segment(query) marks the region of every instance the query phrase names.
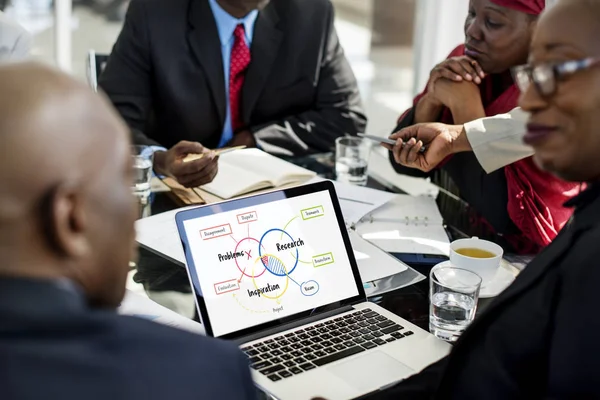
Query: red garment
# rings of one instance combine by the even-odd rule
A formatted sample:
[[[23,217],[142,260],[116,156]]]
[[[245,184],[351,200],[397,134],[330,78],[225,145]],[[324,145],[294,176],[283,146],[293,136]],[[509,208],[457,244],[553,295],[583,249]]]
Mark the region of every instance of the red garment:
[[[504,167],[508,188],[508,200],[507,209],[511,219],[522,233],[519,237],[505,237],[518,253],[532,253],[549,244],[556,236],[572,215],[572,209],[563,207],[564,203],[579,193],[581,184],[566,182],[538,168],[530,157]],[[482,101],[485,109],[486,116],[490,116],[506,113],[517,107],[520,92],[512,80],[509,73],[504,76],[487,76],[480,85]],[[450,124],[455,124],[450,110],[445,108],[439,122]],[[494,94],[494,81],[505,79],[501,94]],[[459,45],[447,58],[464,55],[464,45]],[[427,89],[415,98],[414,105],[425,95]]]
[[[529,14],[535,15],[539,15],[544,9],[546,0],[490,0],[494,3],[500,6],[512,9],[523,12]]]
[[[231,117],[232,129],[234,133],[243,126],[241,114],[241,94],[246,72],[251,60],[250,50],[247,45],[245,37],[244,24],[238,24],[234,31],[234,43],[231,52],[229,82],[229,97]]]

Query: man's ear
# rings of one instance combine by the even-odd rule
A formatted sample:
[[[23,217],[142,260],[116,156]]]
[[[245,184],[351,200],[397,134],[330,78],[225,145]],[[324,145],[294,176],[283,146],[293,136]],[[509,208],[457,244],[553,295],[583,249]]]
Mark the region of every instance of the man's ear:
[[[50,246],[61,256],[75,259],[83,257],[90,251],[90,246],[87,234],[88,232],[88,222],[84,208],[83,196],[74,189],[63,186],[57,186],[50,191],[44,199],[42,212],[44,233]]]

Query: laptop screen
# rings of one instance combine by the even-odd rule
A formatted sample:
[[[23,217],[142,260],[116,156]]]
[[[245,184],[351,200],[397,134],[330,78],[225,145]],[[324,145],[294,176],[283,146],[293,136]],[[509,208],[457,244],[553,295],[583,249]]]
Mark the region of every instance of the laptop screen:
[[[218,204],[186,212],[177,222],[184,244],[190,277],[198,296],[203,303],[212,335],[217,337],[243,331],[275,321],[286,321],[292,316],[309,314],[315,310],[359,295],[356,268],[343,222],[339,216],[339,205],[334,206],[332,185],[315,184],[324,190],[293,195],[293,190],[281,191]]]

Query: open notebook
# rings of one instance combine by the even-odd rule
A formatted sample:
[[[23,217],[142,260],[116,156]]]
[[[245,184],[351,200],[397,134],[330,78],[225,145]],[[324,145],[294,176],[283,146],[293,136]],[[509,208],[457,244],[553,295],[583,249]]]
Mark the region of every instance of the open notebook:
[[[448,255],[450,242],[444,227],[443,220],[434,198],[427,196],[414,197],[406,195],[397,195],[396,197],[363,219],[356,229],[361,236],[384,250],[390,252],[435,255]]]
[[[253,148],[234,151],[221,155],[219,159],[219,171],[215,179],[209,184],[202,186],[201,189],[223,199],[228,199],[263,189],[276,188],[295,183],[302,183],[314,177],[316,173],[270,155],[258,149]]]

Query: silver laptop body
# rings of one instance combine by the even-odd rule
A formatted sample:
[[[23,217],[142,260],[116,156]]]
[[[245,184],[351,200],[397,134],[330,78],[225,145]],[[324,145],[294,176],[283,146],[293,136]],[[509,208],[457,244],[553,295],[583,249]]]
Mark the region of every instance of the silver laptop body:
[[[367,301],[333,184],[327,181],[219,203],[180,212],[176,217],[198,310],[208,335],[235,341],[247,355],[256,385],[277,399],[308,399],[320,397],[330,400],[354,398],[386,388],[414,374],[448,354],[450,346],[427,332],[373,303]]]

